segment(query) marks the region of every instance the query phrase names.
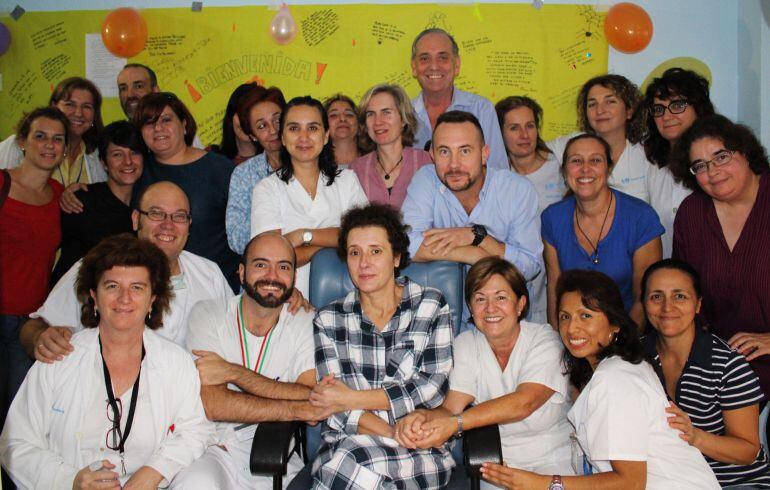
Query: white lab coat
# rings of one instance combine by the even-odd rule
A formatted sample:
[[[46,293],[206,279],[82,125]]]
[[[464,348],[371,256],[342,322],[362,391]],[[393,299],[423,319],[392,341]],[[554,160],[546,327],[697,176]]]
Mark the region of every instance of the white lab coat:
[[[218,266],[214,262],[184,250],[179,257],[180,267],[184,277],[184,287],[175,287],[169,313],[163,319],[163,327],[157,331],[158,334],[184,347],[188,329],[188,318],[193,306],[199,301],[209,299],[226,300],[233,296],[232,290],[227,283]],[[80,320],[81,310],[76,294],[75,284],[82,260],[75,263],[72,267],[56,284],[42,306],[29,317],[44,319],[49,325],[73,327],[76,332],[84,328]]]
[[[12,135],[0,143],[0,169],[6,169],[15,168],[19,166],[23,158],[23,154],[16,142],[16,136]],[[88,180],[88,183],[92,183],[103,182],[107,180],[107,175],[106,170],[99,158],[97,149],[92,152],[84,154],[84,162]]]
[[[101,387],[102,371],[94,369],[100,356],[97,327],[77,333],[71,340],[75,350],[63,360],[52,364],[38,363],[33,365],[12,404],[0,441],[0,460],[18,487],[26,489],[70,489],[77,472],[94,461],[83,461],[82,452],[91,449],[81,447],[80,433],[85,422],[85,415],[92,410],[84,404],[93,399],[93,390]],[[181,468],[192,463],[213,440],[215,426],[206,418],[201,401],[199,377],[191,356],[182,348],[161,337],[149,329],[145,329],[144,340],[146,355],[142,377],[147,380],[153,415],[152,421],[142,420],[136,423],[153,424],[155,444],[153,453],[147,455],[144,465],[153,467],[170,481]]]

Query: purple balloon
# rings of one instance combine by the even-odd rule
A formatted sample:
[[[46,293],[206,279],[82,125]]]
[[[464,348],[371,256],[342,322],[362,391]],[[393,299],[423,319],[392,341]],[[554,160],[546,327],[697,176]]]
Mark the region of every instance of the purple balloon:
[[[9,30],[5,24],[0,23],[0,57],[9,49],[11,42],[11,35]]]

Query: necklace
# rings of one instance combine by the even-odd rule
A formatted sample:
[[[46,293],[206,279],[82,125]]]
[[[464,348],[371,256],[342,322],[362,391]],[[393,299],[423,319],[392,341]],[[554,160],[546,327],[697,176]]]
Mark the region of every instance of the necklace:
[[[610,199],[595,245],[581,227],[579,221],[577,205],[575,209],[575,221],[580,232],[593,249],[593,253],[589,257],[594,265],[599,264],[598,246],[603,232],[614,197],[612,191],[610,194]]]
[[[236,315],[237,325],[240,335],[239,337],[242,357],[242,365],[248,369],[251,369],[251,363],[248,345],[242,306],[243,304],[243,297],[241,297]],[[275,325],[270,328],[268,333],[261,344],[257,359],[253,369],[257,374],[261,374],[263,369],[267,351],[269,347],[275,327]]]
[[[379,158],[379,155],[376,155],[376,160],[382,170],[384,174],[384,176],[383,176],[386,181],[389,180],[391,175],[398,167],[403,161],[403,152],[399,160],[388,173],[385,169]]]

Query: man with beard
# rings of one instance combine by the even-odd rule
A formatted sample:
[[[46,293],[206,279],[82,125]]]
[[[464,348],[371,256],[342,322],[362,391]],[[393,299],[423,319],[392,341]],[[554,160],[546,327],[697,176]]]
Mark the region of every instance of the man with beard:
[[[171,279],[174,295],[171,301],[169,313],[163,318],[163,327],[157,331],[160,335],[179,344],[184,345],[190,311],[196,302],[207,299],[219,299],[224,301],[232,296],[232,292],[219,268],[214,262],[184,250],[192,220],[188,198],[182,189],[175,184],[163,181],[149,186],[138,199],[138,208],[132,212],[132,223],[138,237],[149,241],[155,245],[167,256],[171,269]],[[79,260],[62,276],[38,311],[33,313],[20,332],[20,340],[32,357],[42,362],[53,362],[62,359],[73,350],[69,340],[73,333],[82,329],[80,305],[76,297],[75,282],[81,264]]]
[[[515,265],[528,281],[543,273],[542,250],[537,194],[533,185],[525,178],[509,170],[488,169],[486,164],[489,153],[480,124],[474,115],[461,111],[449,111],[438,117],[434,131],[431,152],[435,165],[424,167],[417,172],[410,183],[402,209],[405,223],[411,226],[409,251],[415,261],[448,260],[472,265],[482,258],[491,255],[502,257]]]
[[[244,293],[225,302],[214,300],[199,302],[192,311],[187,346],[195,356],[201,380],[201,396],[207,416],[217,423],[218,441],[175,480],[175,485],[187,489],[238,488],[272,488],[272,478],[251,475],[249,465],[250,452],[257,423],[267,421],[315,421],[326,418],[329,414],[310,406],[308,399],[315,380],[313,314],[303,310],[291,315],[286,304],[294,289],[296,257],[292,244],[278,233],[266,232],[254,237],[246,247],[238,270]],[[289,481],[302,467],[302,460],[295,454],[289,463],[285,481]]]

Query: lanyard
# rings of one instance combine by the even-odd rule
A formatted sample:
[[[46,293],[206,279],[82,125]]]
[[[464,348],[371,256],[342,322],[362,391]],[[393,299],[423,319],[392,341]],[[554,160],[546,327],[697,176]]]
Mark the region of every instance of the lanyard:
[[[120,433],[120,438],[118,446],[118,450],[120,455],[122,468],[122,474],[126,475],[124,457],[125,444],[129,436],[132,427],[137,401],[141,370],[141,362],[140,368],[132,389],[132,398],[127,416],[124,432]],[[108,402],[113,411],[113,413],[118,420],[117,424],[120,425],[119,416],[119,412],[117,402],[112,387],[109,371],[103,356],[101,339],[99,336],[100,353],[102,360],[104,377],[108,398]],[[144,346],[142,343],[142,362],[146,354]]]
[[[65,188],[74,183],[79,183],[82,176],[82,173],[85,162],[85,158],[82,153],[75,161],[70,162],[68,170],[68,177],[71,176],[72,170],[72,166],[76,164],[78,159],[80,162],[80,166],[77,177],[74,181],[68,183],[61,169],[61,163],[57,168],[62,180],[62,184]]]
[[[242,308],[243,300],[243,296],[241,296],[236,317],[242,357],[242,365],[248,369],[251,369],[251,364],[245,326],[243,320],[243,312]],[[270,329],[265,340],[264,339],[259,349],[258,357],[253,369],[257,374],[261,374],[266,358],[266,354],[273,334],[275,325],[270,328]]]

